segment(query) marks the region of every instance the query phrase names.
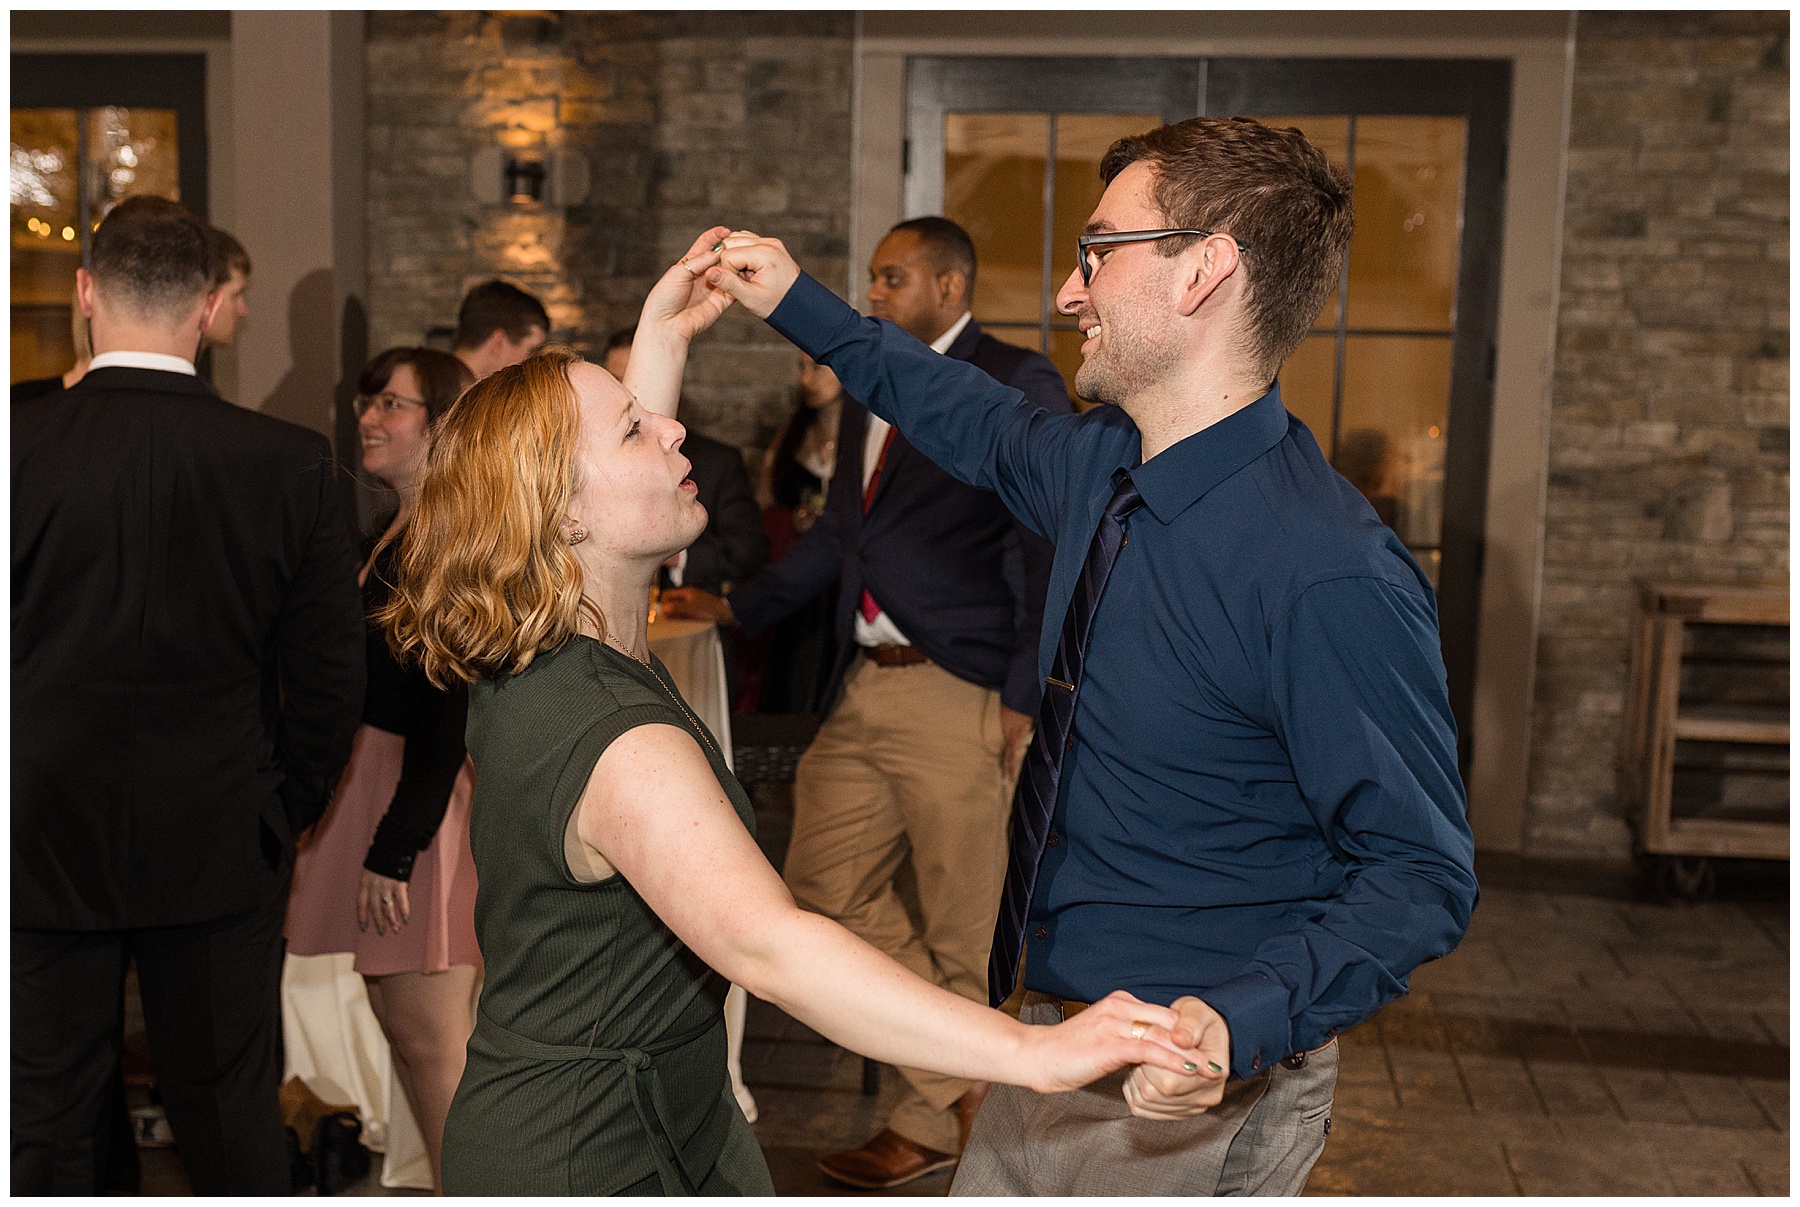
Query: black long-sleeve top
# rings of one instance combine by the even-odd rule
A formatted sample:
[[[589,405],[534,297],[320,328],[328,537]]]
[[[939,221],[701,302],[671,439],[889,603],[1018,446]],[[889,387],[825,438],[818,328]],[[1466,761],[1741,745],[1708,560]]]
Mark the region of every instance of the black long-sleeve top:
[[[446,691],[433,687],[421,668],[397,661],[372,617],[388,601],[399,549],[397,540],[381,551],[363,586],[364,613],[371,618],[367,627],[367,683],[362,722],[405,738],[402,773],[393,798],[376,831],[363,866],[371,872],[397,880],[409,880],[416,855],[430,845],[446,813],[451,792],[465,756],[465,732],[468,697],[466,687],[459,684]]]

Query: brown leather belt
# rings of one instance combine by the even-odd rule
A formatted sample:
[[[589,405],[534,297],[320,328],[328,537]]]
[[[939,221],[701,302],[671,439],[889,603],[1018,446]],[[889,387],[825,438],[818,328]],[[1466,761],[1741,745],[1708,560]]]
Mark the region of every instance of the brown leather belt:
[[[1023,999],[1024,1005],[1053,1005],[1059,1008],[1065,1021],[1086,1009],[1090,1004],[1063,998],[1026,989]],[[1280,1063],[1291,1070],[1304,1067],[1309,1057],[1323,1051],[1337,1042],[1335,1036],[1324,1044],[1310,1051],[1293,1053],[1281,1059]]]
[[[860,646],[861,653],[882,667],[892,667],[916,665],[925,663],[930,660],[914,647],[909,645],[888,644],[877,646]]]

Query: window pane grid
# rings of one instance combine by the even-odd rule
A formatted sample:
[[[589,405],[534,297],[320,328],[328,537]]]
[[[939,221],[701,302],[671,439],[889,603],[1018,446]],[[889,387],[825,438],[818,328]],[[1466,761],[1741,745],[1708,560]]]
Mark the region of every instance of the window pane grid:
[[[1080,363],[1078,330],[1073,320],[1056,312],[1055,297],[1073,264],[1074,242],[1104,190],[1097,165],[1114,140],[1161,125],[1157,114],[950,111],[944,114],[945,181],[942,212],[971,232],[980,265],[973,315],[986,328],[1014,343],[1046,352],[1071,384]]]
[[[75,361],[74,272],[87,259],[92,233],[101,218],[123,197],[144,193],[180,200],[176,115],[174,110],[106,106],[87,108],[16,108],[11,110],[11,374],[14,381],[61,373]]]
[[[1436,583],[1442,525],[1443,482],[1461,209],[1466,123],[1462,118],[1332,115],[1261,118],[1271,126],[1296,126],[1355,182],[1358,224],[1336,286],[1311,333],[1282,369],[1283,402],[1313,431],[1326,457],[1365,495],[1383,521],[1394,527]]]

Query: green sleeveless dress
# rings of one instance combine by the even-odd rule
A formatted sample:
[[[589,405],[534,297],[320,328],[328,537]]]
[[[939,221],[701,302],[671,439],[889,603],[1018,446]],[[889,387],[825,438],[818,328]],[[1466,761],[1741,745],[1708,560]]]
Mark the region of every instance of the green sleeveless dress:
[[[477,771],[470,838],[479,879],[475,920],[486,976],[466,1067],[446,1122],[443,1149],[444,1192],[457,1195],[774,1194],[762,1152],[727,1083],[723,1003],[728,986],[669,930],[621,875],[586,885],[571,877],[564,855],[564,831],[598,758],[612,740],[637,724],[668,723],[692,732],[746,827],[754,827],[751,805],[710,734],[686,708],[659,659],[649,668],[591,638],[578,637],[515,676],[476,683],[469,694],[468,747]]]

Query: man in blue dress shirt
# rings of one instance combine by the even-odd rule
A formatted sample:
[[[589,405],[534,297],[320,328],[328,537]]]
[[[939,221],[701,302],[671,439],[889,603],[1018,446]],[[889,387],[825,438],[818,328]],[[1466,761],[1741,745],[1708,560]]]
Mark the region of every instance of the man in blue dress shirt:
[[[1432,591],[1423,573],[1362,497],[1329,467],[1310,431],[1285,411],[1274,379],[1336,284],[1352,229],[1349,182],[1299,135],[1244,119],[1196,119],[1115,143],[1102,164],[1106,188],[1057,303],[1087,334],[1076,393],[1100,405],[1079,416],[1052,416],[967,367],[931,354],[893,326],[861,317],[797,269],[778,242],[743,233],[694,270],[765,318],[954,476],[997,491],[1021,520],[1056,543],[1038,666],[1049,685],[1033,751],[1040,773],[1016,800],[1013,863],[990,982],[1011,972],[1022,940],[1023,1019],[1050,1024],[1117,988],[1176,1008],[1184,1020],[1174,1037],[1203,1053],[1194,1075],[1139,1069],[1048,1100],[997,1086],[978,1117],[953,1192],[993,1194],[1299,1193],[1324,1144],[1337,1068],[1335,1037],[1404,992],[1411,969],[1452,949],[1465,931],[1477,893]]]

